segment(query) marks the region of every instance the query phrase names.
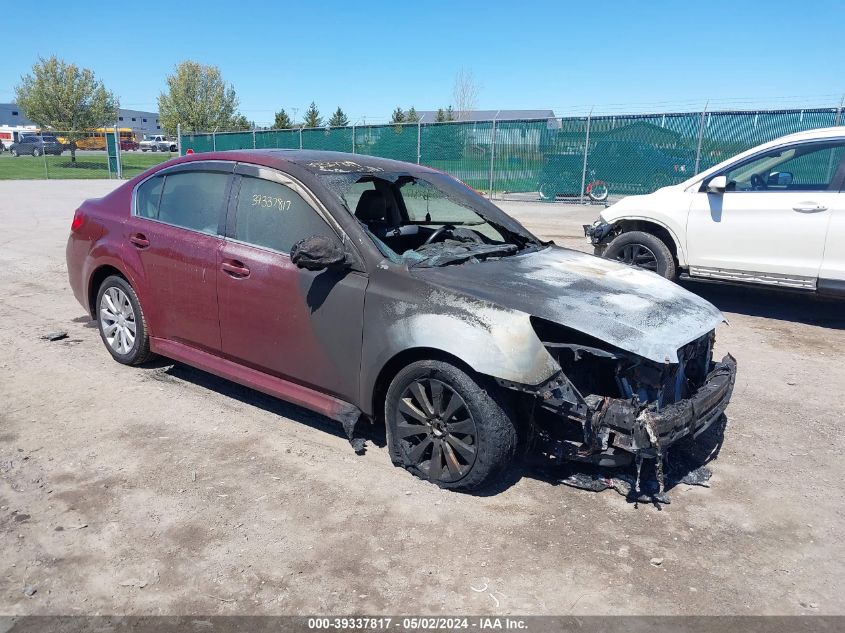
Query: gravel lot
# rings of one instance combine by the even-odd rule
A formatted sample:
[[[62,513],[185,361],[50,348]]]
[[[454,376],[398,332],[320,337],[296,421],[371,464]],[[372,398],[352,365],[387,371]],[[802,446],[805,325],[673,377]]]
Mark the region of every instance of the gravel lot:
[[[803,297],[691,284],[690,288],[717,304],[731,321],[718,332],[717,353],[733,352],[740,368],[725,441],[709,488],[678,485],[663,512],[645,504],[636,508],[614,492],[592,493],[571,489],[525,467],[496,490],[475,496],[445,492],[392,466],[384,448],[373,446],[359,458],[332,421],[166,360],[143,368],[127,368],[112,361],[68,287],[63,249],[74,209],[83,198],[102,195],[115,185],[107,181],[0,182],[0,612],[7,614],[151,614],[414,613],[487,614],[845,614],[843,521],[845,341],[843,305]],[[501,204],[539,234],[575,248],[588,248],[579,225],[592,220],[600,208],[510,202]],[[70,338],[48,343],[41,334],[67,329]]]

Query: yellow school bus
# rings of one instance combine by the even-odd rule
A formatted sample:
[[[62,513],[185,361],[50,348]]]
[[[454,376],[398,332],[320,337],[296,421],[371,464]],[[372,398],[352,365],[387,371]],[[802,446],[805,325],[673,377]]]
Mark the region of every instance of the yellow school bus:
[[[98,128],[87,131],[83,137],[76,140],[76,145],[77,149],[93,150],[106,150],[106,134],[113,134],[113,128]],[[122,150],[133,149],[137,149],[137,143],[135,135],[131,128],[118,128],[118,133],[120,141],[120,147]],[[57,132],[57,137],[60,142],[65,145],[69,145],[70,141],[67,137],[63,137]]]

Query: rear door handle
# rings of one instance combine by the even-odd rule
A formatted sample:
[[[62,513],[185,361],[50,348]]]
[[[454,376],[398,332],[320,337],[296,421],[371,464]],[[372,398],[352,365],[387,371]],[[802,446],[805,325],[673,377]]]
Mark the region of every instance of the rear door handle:
[[[793,207],[793,211],[804,213],[811,213],[825,211],[827,210],[827,207],[810,202],[805,203],[799,203],[799,205]]]
[[[245,278],[249,276],[250,272],[248,267],[244,266],[242,262],[235,260],[226,260],[221,263],[221,269],[232,277],[239,278]]]
[[[129,236],[129,241],[139,249],[144,249],[150,246],[150,242],[143,234],[139,233],[135,233]]]

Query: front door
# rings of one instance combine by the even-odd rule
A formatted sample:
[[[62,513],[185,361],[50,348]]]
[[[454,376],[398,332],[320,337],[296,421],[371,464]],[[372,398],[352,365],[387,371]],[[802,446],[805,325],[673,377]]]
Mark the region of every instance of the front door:
[[[190,345],[212,353],[220,353],[220,330],[217,305],[217,285],[218,253],[223,241],[219,230],[222,226],[233,164],[220,162],[198,162],[157,175],[141,184],[137,192],[134,212],[127,226],[127,247],[137,251],[144,274],[144,308],[154,336]]]
[[[831,215],[843,212],[837,174],[845,143],[841,141],[794,144],[767,151],[731,166],[704,181],[701,191],[694,194],[688,216],[687,247],[691,275],[769,283],[801,288],[814,288],[823,257],[826,234]],[[726,177],[728,185],[724,193],[707,193],[705,189],[710,179],[721,174]]]
[[[276,376],[330,393],[350,402],[357,402],[363,325],[363,305],[367,279],[363,271],[308,271],[291,264],[289,253],[295,242],[314,235],[329,235],[339,240],[338,233],[308,200],[310,196],[299,184],[278,171],[239,164],[227,221],[226,238],[220,251],[218,281],[220,323],[224,356],[235,361]]]

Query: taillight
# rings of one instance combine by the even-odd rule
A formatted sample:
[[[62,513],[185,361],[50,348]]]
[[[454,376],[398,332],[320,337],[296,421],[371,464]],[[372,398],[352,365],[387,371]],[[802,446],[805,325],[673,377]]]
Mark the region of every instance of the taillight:
[[[80,229],[84,222],[84,216],[81,209],[76,209],[71,225],[71,231],[74,232]]]

